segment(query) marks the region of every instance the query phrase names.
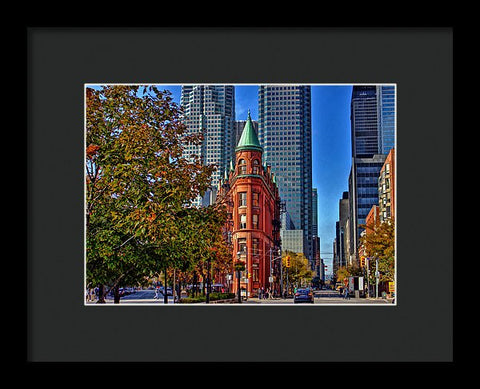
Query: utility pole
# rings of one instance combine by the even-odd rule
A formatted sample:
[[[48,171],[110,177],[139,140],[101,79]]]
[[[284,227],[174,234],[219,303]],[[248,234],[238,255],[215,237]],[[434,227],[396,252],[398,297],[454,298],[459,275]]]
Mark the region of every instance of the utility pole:
[[[376,280],[376,298],[378,298],[378,293],[379,277],[378,262],[378,258],[376,255],[376,274],[375,272]]]
[[[369,265],[370,259],[368,256],[366,259],[366,264],[367,280],[367,291],[368,297],[370,297],[369,280]]]

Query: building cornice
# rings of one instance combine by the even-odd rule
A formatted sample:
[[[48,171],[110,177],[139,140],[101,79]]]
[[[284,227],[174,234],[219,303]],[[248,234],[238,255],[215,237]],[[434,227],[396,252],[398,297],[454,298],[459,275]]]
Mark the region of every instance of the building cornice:
[[[236,175],[236,176],[232,178],[232,181],[230,185],[232,189],[237,179],[242,178],[260,178],[263,183],[265,187],[273,198],[275,199],[275,195],[273,194],[271,189],[265,180],[265,179],[262,175],[252,174],[239,174],[241,175]]]

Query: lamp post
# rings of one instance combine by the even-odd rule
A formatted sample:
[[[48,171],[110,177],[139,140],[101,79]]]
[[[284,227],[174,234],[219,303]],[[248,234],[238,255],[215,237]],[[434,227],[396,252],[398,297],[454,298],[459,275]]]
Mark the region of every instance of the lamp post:
[[[367,296],[370,297],[369,276],[370,277],[369,267],[370,259],[368,256],[366,259],[366,269],[367,287]]]
[[[242,303],[241,298],[240,281],[241,271],[245,269],[245,268],[244,264],[240,261],[240,253],[242,252],[238,252],[237,255],[237,259],[238,259],[234,266],[235,272],[236,270],[237,282],[237,291],[238,303]]]

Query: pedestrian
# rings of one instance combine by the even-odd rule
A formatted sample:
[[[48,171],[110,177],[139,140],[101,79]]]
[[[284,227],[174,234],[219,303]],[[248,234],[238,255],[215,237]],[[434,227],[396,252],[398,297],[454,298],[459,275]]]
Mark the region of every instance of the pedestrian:
[[[158,285],[155,289],[155,294],[154,299],[158,299],[159,297],[159,292]]]
[[[349,300],[350,298],[348,288],[345,288],[345,294],[344,299]]]

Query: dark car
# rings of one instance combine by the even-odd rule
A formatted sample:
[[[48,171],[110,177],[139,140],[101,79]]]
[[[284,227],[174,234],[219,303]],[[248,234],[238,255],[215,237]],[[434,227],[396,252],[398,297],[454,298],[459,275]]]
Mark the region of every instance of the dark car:
[[[295,294],[294,297],[294,303],[303,303],[301,302],[310,303],[314,303],[314,299],[312,290],[308,288],[303,288],[305,289],[298,289]]]

